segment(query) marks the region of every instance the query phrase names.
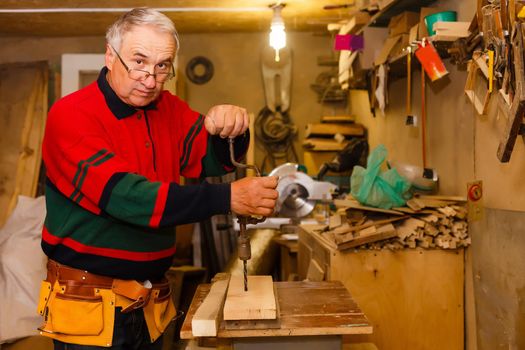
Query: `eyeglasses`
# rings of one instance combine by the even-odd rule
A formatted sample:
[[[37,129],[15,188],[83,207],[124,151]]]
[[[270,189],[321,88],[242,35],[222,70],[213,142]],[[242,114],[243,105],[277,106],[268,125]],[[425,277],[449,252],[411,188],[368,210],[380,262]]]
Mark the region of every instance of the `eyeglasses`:
[[[156,73],[151,73],[147,71],[139,69],[129,68],[117,51],[117,50],[110,45],[113,50],[124,67],[128,73],[128,76],[132,79],[138,81],[143,81],[152,76],[153,76],[156,82],[162,83],[168,80],[173,78],[175,75],[173,64],[167,65],[165,69],[156,69]]]

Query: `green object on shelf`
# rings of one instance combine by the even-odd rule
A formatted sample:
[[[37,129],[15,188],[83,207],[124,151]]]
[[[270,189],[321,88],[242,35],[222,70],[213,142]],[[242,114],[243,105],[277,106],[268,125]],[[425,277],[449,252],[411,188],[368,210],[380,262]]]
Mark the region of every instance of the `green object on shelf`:
[[[435,32],[433,28],[434,23],[439,22],[453,22],[457,21],[457,13],[454,11],[443,11],[445,12],[440,12],[429,15],[424,18],[424,21],[428,31],[429,35],[431,36],[435,35]]]

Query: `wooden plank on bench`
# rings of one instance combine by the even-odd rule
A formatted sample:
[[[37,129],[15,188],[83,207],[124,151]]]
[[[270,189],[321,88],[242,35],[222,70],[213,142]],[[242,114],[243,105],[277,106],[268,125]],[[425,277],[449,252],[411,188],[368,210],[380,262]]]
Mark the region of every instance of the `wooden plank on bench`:
[[[224,320],[244,320],[275,319],[277,316],[275,295],[273,285],[273,281],[271,276],[248,276],[248,291],[244,291],[244,281],[242,276],[232,276],[230,281],[225,303],[223,315]]]
[[[211,287],[210,291],[195,313],[192,319],[192,332],[194,337],[215,337],[221,320],[222,311],[227,290],[230,278],[230,274],[218,274],[215,281]]]

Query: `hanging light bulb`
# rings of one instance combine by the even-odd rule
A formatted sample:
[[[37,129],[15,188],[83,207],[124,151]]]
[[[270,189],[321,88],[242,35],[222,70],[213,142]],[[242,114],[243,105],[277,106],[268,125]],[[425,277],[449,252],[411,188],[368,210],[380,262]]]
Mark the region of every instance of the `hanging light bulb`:
[[[275,50],[275,61],[278,62],[280,61],[279,50],[286,46],[286,35],[285,28],[283,20],[281,16],[281,10],[286,5],[279,3],[271,6],[273,10],[273,18],[271,24],[271,30],[269,36],[269,43],[271,47]]]

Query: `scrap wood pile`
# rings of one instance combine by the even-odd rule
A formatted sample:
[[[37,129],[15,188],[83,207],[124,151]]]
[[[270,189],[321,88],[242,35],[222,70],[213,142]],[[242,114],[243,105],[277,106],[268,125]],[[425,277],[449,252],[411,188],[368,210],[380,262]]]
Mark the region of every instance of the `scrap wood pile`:
[[[467,210],[464,204],[465,200],[459,197],[427,196],[423,196],[407,201],[407,207],[395,208],[388,210],[363,206],[354,200],[335,200],[334,203],[338,209],[336,214],[330,217],[330,224],[317,230],[330,245],[339,250],[354,248],[365,249],[389,249],[394,250],[406,248],[429,248],[454,249],[467,246],[472,242],[468,235]]]

